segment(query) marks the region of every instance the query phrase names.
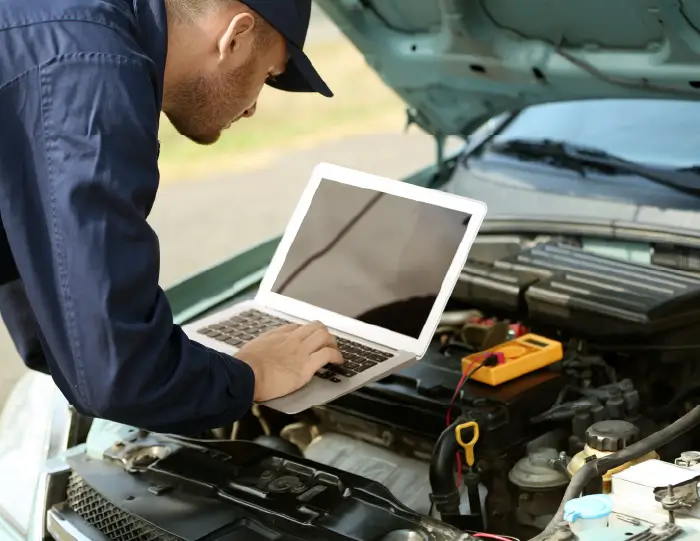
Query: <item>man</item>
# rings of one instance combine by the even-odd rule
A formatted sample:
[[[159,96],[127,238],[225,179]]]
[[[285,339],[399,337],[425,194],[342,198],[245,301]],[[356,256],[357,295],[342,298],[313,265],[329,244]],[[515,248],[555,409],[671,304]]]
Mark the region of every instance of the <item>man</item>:
[[[28,367],[49,373],[69,401],[82,413],[164,432],[193,433],[229,424],[241,417],[252,403],[284,395],[307,383],[319,366],[343,362],[332,335],[319,323],[286,327],[249,343],[233,359],[189,340],[173,322],[170,307],[159,285],[159,241],[146,222],[158,187],[158,122],[161,109],[182,134],[201,144],[213,144],[228,125],[254,114],[258,96],[265,83],[290,91],[313,91],[332,95],[301,50],[308,26],[311,0],[91,0],[0,0],[0,311],[17,348]]]

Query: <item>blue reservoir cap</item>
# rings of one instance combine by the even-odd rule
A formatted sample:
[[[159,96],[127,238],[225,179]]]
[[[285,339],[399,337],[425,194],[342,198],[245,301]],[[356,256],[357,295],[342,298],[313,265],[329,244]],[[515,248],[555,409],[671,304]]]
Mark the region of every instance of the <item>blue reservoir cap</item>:
[[[569,522],[572,523],[579,519],[598,519],[606,517],[612,512],[612,501],[610,497],[602,494],[591,495],[571,500],[565,504],[564,511],[564,519]]]

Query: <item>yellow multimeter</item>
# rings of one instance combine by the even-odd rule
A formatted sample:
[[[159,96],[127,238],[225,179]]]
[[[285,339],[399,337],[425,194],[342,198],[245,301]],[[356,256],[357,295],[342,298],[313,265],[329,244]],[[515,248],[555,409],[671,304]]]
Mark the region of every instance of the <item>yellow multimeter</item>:
[[[462,358],[462,370],[464,374],[472,374],[470,379],[493,386],[499,385],[557,362],[563,358],[563,348],[561,342],[530,333],[480,352]],[[477,370],[476,368],[489,356],[495,356],[498,363],[494,366],[482,366]]]

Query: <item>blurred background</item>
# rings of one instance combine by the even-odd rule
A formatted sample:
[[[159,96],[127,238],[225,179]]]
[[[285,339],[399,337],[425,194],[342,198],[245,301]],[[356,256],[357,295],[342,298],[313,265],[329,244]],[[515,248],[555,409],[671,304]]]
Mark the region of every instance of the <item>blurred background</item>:
[[[165,288],[254,244],[281,232],[314,165],[326,161],[399,179],[434,161],[434,146],[431,138],[414,128],[404,134],[405,114],[401,101],[366,64],[364,58],[319,9],[315,9],[305,50],[336,96],[330,99],[315,95],[285,93],[269,88],[263,90],[255,117],[237,123],[215,146],[201,147],[178,135],[163,117],[161,131],[161,187],[149,221],[161,240],[161,285]],[[0,324],[0,405],[23,370],[23,366],[4,328]]]

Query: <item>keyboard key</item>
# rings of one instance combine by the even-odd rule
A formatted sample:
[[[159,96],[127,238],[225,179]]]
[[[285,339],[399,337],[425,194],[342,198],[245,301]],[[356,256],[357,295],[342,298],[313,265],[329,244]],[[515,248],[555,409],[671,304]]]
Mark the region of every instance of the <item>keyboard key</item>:
[[[348,368],[347,368],[343,365],[337,365],[336,367],[335,365],[333,372],[349,378],[355,375],[354,371]]]

